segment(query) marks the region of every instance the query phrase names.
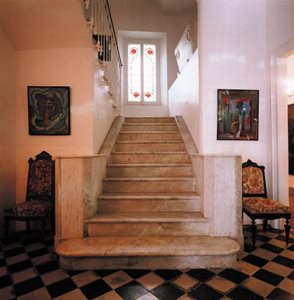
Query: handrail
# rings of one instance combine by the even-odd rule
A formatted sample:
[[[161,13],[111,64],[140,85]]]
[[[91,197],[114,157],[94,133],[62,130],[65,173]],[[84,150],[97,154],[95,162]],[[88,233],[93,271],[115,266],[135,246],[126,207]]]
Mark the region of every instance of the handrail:
[[[110,17],[111,27],[114,36],[115,42],[117,46],[116,48],[118,53],[119,61],[121,67],[123,66],[120,53],[117,40],[117,36],[116,35],[114,26],[111,12],[109,4],[109,2],[110,1],[106,0],[107,9]]]
[[[97,53],[97,65],[103,72],[101,78],[102,84],[108,85],[108,93],[113,102],[113,108],[120,110],[121,106],[121,73],[122,63],[115,30],[108,0],[81,0],[84,12],[84,15],[91,33],[94,49]]]

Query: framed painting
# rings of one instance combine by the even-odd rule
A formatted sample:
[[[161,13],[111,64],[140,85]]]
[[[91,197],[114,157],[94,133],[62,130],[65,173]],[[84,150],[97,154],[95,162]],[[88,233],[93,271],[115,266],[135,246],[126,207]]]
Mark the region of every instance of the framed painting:
[[[259,90],[248,90],[226,89],[218,89],[217,94],[218,99],[217,120],[217,140],[242,140],[247,141],[254,140],[258,140],[258,116],[259,94]]]
[[[294,103],[288,105],[288,138],[289,144],[288,142],[289,148],[289,174],[294,175]]]
[[[70,88],[65,86],[28,86],[28,110],[29,132],[30,135],[70,135]]]

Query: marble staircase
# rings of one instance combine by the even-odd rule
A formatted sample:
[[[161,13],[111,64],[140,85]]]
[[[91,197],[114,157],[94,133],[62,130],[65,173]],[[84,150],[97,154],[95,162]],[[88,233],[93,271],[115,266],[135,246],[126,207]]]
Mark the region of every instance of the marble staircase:
[[[193,175],[193,169],[190,156],[187,151],[177,124],[174,118],[126,118],[108,160],[106,176],[102,184],[102,193],[98,198],[98,209],[95,215],[85,220],[85,237],[81,239],[73,239],[65,241],[58,246],[57,250],[63,267],[69,269],[82,269],[93,268],[100,269],[123,268],[184,268],[229,267],[235,264],[239,245],[231,239],[224,237],[212,237],[212,225],[209,219],[203,216],[203,205],[201,197],[196,194],[196,180]]]

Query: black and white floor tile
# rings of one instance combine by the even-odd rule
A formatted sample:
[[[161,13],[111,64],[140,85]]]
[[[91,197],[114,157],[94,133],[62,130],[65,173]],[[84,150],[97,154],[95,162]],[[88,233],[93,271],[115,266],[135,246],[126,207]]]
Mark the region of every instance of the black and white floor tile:
[[[294,300],[294,236],[293,231],[290,237],[290,242],[287,247],[284,241],[284,235],[282,231],[272,229],[267,232],[258,231],[256,247],[252,247],[249,227],[244,227],[245,243],[245,249],[239,256],[237,267],[229,269],[200,269],[178,270],[104,270],[70,271],[63,270],[59,267],[58,258],[53,250],[53,238],[47,237],[46,243],[41,243],[35,233],[30,234],[24,233],[17,235],[6,244],[1,246],[0,259],[0,299],[39,300],[55,299],[62,300],[68,299],[73,300],[91,299],[104,300],[117,300],[121,299],[130,300],[136,299],[141,300],[170,300],[177,299],[186,300],[190,299],[205,300],[223,299],[250,300],[261,299]]]

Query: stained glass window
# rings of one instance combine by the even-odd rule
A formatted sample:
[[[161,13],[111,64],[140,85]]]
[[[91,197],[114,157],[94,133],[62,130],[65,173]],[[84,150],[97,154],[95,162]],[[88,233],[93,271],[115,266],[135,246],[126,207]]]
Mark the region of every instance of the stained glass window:
[[[153,102],[157,101],[156,100],[156,47],[157,46],[153,45],[144,44],[144,57],[143,61],[144,65],[144,85],[143,83],[144,89],[144,101]]]
[[[156,45],[152,44],[128,44],[128,101],[133,102],[157,102],[156,87]]]
[[[140,44],[129,44],[128,47],[128,100],[132,102],[140,102],[141,100],[141,49]]]

